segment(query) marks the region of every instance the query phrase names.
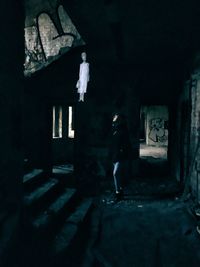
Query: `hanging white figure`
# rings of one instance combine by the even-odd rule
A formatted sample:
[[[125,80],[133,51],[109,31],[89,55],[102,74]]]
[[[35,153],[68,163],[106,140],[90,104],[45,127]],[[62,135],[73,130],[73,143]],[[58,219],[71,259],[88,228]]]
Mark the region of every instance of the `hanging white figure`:
[[[77,81],[76,88],[79,90],[77,91],[79,94],[79,101],[85,102],[84,101],[84,95],[87,91],[87,84],[89,80],[89,63],[85,61],[87,57],[86,52],[83,52],[81,55],[81,57],[83,61],[80,65],[79,76],[79,80]]]

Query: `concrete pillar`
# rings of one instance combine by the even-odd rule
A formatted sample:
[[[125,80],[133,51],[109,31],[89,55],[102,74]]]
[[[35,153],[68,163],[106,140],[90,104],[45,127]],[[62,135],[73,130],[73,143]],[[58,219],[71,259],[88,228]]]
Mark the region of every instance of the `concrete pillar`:
[[[77,185],[80,181],[80,177],[84,174],[86,159],[87,155],[88,143],[89,134],[88,133],[89,129],[88,124],[88,108],[89,102],[78,102],[75,108],[75,130],[74,151],[74,167]]]
[[[8,215],[5,220],[0,221],[1,227],[0,254],[0,266],[4,266],[10,256],[9,252],[13,243],[16,241],[16,233],[18,233],[20,216],[21,206],[23,167],[22,142],[22,130],[21,132],[22,116],[21,118],[23,99],[22,95],[23,89],[23,70],[24,48],[24,38],[23,25],[24,21],[23,8],[22,2],[12,0],[10,1],[0,1],[0,27],[1,31],[0,54],[0,119],[1,123],[0,132],[0,194],[1,207],[0,209],[1,219],[4,215]]]
[[[27,170],[35,168],[40,168],[44,170],[49,173],[51,173],[52,161],[51,153],[52,137],[52,107],[51,103],[47,99],[47,97],[40,95],[39,92],[29,92],[29,85],[32,81],[28,78],[26,86],[25,98],[24,98],[23,121],[23,136],[24,156],[27,160],[26,169]]]
[[[40,139],[40,144],[41,144],[39,153],[40,153],[41,156],[39,157],[41,169],[42,168],[48,176],[49,175],[52,173],[52,170],[53,165],[52,160],[52,114],[52,105],[49,103],[44,103],[46,104],[42,106],[42,110],[43,118],[41,122],[40,123],[41,134]]]
[[[140,124],[140,105],[139,98],[135,92],[133,88],[129,87],[127,91],[127,102],[126,106],[127,112],[127,117],[128,125],[130,136],[131,141],[133,150],[132,169],[132,175],[135,176],[138,174],[139,170],[139,148],[140,142],[139,144]]]

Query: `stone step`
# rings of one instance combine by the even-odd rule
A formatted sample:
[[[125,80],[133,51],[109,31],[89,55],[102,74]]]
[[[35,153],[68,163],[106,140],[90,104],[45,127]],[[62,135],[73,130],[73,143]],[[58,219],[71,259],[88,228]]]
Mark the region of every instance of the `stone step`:
[[[56,237],[53,243],[53,252],[54,252],[56,256],[63,252],[67,251],[67,250],[75,238],[81,224],[84,221],[88,214],[90,209],[92,206],[92,199],[90,198],[82,201],[71,216],[68,217],[63,227],[59,233]]]
[[[55,174],[61,174],[65,175],[72,174],[74,170],[74,168],[72,164],[68,164],[66,165],[62,165],[54,166],[52,171],[54,175]]]
[[[44,172],[43,171],[42,169],[34,169],[32,172],[28,173],[27,174],[23,176],[23,182],[24,184],[31,181],[33,179],[39,175],[40,175]]]
[[[63,194],[58,197],[49,207],[38,216],[36,218],[33,222],[33,227],[37,229],[46,228],[46,225],[51,224],[54,218],[60,214],[65,208],[68,209],[67,208],[76,194],[76,189],[71,189],[67,188],[69,189],[65,189]],[[67,210],[65,211],[67,212]]]
[[[23,181],[24,189],[27,191],[33,190],[35,187],[42,183],[42,179],[43,180],[45,179],[45,175],[43,170],[41,169],[36,169],[32,170],[32,171],[28,173],[23,176]]]
[[[58,180],[51,178],[47,181],[47,182],[43,184],[35,190],[34,191],[30,193],[25,195],[24,198],[24,202],[25,206],[30,206],[36,203],[40,200],[42,199],[49,193],[53,190],[58,183]]]

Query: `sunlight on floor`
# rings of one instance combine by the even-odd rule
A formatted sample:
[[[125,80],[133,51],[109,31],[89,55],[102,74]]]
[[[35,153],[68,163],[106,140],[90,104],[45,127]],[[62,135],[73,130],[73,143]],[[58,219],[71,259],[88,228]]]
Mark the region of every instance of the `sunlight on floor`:
[[[72,164],[67,164],[65,165],[58,165],[53,167],[53,173],[56,174],[68,174],[73,172],[74,168]]]
[[[167,159],[167,147],[161,147],[149,146],[144,144],[140,144],[140,157],[143,158],[149,157],[158,158]]]

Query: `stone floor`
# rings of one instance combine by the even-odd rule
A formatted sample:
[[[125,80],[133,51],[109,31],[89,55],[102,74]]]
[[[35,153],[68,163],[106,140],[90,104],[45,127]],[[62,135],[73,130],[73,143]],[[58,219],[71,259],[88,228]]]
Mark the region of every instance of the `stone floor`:
[[[74,252],[71,256],[70,267],[174,267],[200,267],[200,237],[196,230],[197,223],[192,216],[188,213],[186,203],[182,201],[181,197],[182,189],[179,183],[169,175],[168,169],[167,152],[167,148],[148,147],[144,146],[141,151],[140,164],[140,171],[138,176],[132,177],[125,183],[123,200],[116,203],[113,200],[113,181],[112,176],[105,177],[89,175],[84,180],[89,182],[82,184],[82,193],[93,197],[94,209],[92,210],[90,220],[84,231],[90,233],[86,237],[83,248],[82,259],[77,260],[77,247],[74,248]],[[57,174],[68,171],[65,166],[60,166],[55,169]],[[67,264],[65,260],[62,265],[63,267]]]
[[[200,266],[200,255],[199,251],[200,245],[200,240],[196,231],[196,227],[194,223],[187,214],[183,203],[177,199],[170,199],[172,200],[152,201],[133,200],[123,201],[116,204],[109,204],[104,202],[98,206],[99,212],[99,225],[93,233],[93,237],[94,241],[87,251],[88,258],[85,259],[84,266],[128,267],[153,267],[157,266],[172,267],[196,267]]]
[[[92,217],[90,236],[83,263],[80,267],[180,267],[200,267],[200,237],[196,230],[197,223],[187,211],[186,204],[181,198],[181,194],[182,190],[180,186],[167,172],[167,163],[166,159],[156,161],[147,164],[146,159],[142,159],[141,166],[145,171],[141,172],[139,176],[132,179],[125,186],[125,195],[123,200],[116,203],[113,200],[113,183],[112,179],[103,180],[98,184],[101,189],[98,195],[94,198],[95,208]],[[159,168],[154,168],[158,165]]]

